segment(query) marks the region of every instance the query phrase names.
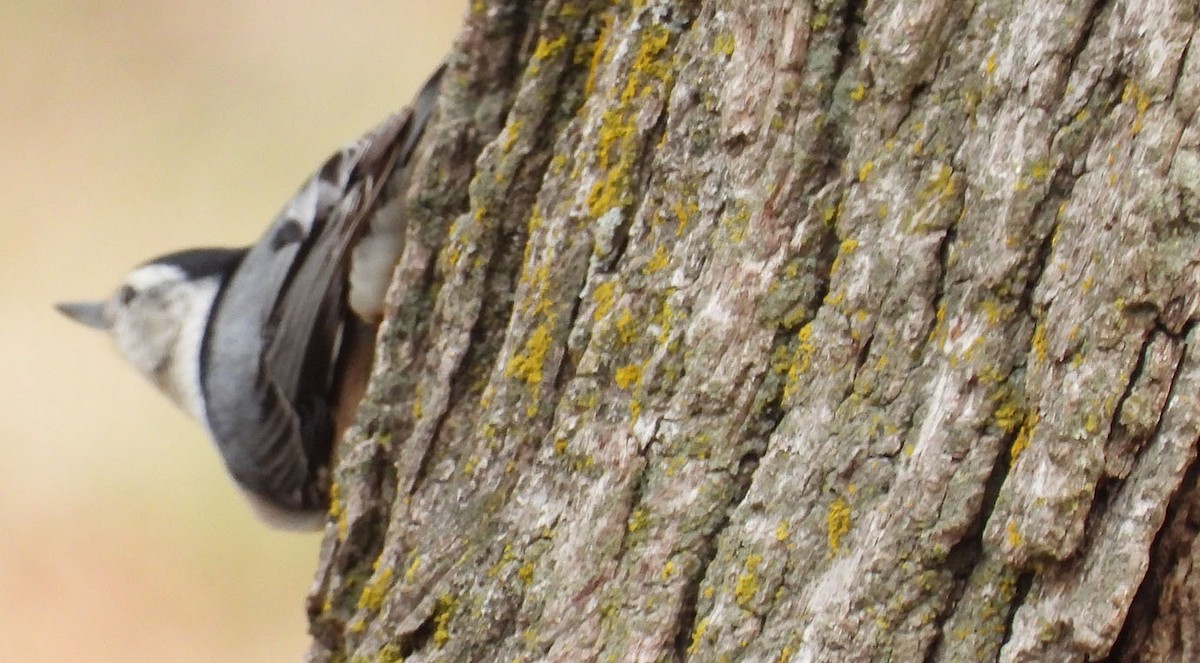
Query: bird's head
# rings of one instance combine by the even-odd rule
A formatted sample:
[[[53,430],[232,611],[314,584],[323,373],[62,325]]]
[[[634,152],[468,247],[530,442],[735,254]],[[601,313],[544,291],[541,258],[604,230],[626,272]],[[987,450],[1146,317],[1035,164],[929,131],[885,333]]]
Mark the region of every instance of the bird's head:
[[[240,250],[216,249],[200,249],[171,254],[155,259],[132,270],[106,300],[65,303],[56,305],[59,311],[81,324],[106,331],[113,339],[120,355],[186,409],[193,409],[182,396],[194,386],[180,384],[181,379],[194,379],[190,369],[198,360],[211,307],[226,277],[233,271],[244,252]],[[182,370],[184,362],[189,365],[187,371]]]

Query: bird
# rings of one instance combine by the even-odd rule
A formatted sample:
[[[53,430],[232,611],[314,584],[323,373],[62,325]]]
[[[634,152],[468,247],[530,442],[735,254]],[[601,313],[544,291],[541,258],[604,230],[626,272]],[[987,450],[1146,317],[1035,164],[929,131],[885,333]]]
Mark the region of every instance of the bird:
[[[194,248],[159,256],[132,269],[109,297],[101,301],[60,303],[55,308],[76,322],[107,332],[125,361],[204,427],[223,459],[224,466],[254,512],[268,526],[289,530],[316,530],[327,520],[331,468],[339,435],[351,422],[369,373],[375,333],[382,318],[386,290],[405,243],[407,221],[400,195],[415,149],[435,108],[444,66],[431,76],[413,102],[328,158],[285,205],[256,244],[243,248]]]

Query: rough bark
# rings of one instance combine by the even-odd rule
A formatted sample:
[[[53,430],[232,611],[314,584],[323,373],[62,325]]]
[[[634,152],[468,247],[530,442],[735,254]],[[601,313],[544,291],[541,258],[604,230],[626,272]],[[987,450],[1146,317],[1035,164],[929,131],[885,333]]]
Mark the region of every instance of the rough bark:
[[[1195,346],[1200,238],[1194,219],[1200,182],[1200,61],[1189,52],[1200,11],[1194,2],[884,0],[880,1],[475,1],[451,60],[440,109],[412,171],[410,238],[392,290],[370,393],[341,452],[333,514],[310,604],[314,661],[721,661],[971,661],[1198,660],[1198,628],[1200,361]]]

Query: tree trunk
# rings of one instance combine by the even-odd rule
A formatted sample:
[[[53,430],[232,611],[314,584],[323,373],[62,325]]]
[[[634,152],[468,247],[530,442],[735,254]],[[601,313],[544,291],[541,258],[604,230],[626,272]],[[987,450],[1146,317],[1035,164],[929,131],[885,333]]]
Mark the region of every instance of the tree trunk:
[[[370,392],[339,454],[333,513],[310,603],[314,661],[969,661],[1200,660],[1200,555],[1196,444],[1200,431],[1200,360],[1196,348],[1200,239],[1194,220],[1200,188],[1200,59],[1189,54],[1200,11],[1194,2],[987,0],[542,1],[476,0],[450,62],[438,113],[411,169],[409,242],[396,274]]]

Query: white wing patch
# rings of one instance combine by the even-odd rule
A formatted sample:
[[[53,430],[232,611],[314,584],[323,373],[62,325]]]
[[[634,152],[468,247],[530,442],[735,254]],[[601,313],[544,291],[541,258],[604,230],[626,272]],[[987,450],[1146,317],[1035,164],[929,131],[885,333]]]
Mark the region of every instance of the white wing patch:
[[[299,224],[304,236],[311,234],[316,220],[326,218],[330,211],[344,199],[353,169],[358,164],[358,158],[363,146],[363,139],[361,138],[344,147],[326,162],[323,168],[308,180],[287,204],[280,218],[291,220]]]

